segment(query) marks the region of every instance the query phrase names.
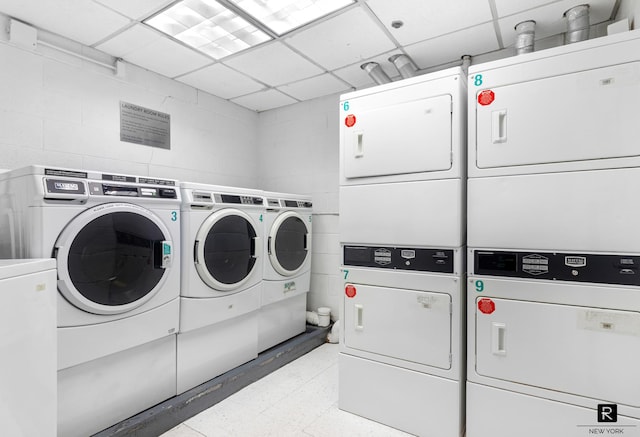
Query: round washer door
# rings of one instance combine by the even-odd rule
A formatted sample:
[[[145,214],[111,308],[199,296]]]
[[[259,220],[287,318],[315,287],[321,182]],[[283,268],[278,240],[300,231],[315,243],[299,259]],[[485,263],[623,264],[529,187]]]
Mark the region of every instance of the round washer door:
[[[197,233],[194,248],[196,270],[203,281],[211,288],[222,291],[230,291],[238,289],[248,280],[253,270],[262,247],[256,229],[250,216],[242,211],[230,208],[218,211],[210,215],[203,223]]]
[[[59,236],[54,249],[58,271],[58,288],[65,298],[75,306],[88,312],[98,314],[118,314],[127,312],[145,303],[155,295],[164,282],[166,269],[171,264],[172,250],[170,232],[157,216],[143,207],[126,203],[109,203],[96,206],[81,213],[68,224]]]
[[[297,213],[293,211],[288,211],[281,214],[275,219],[270,231],[268,243],[268,252],[271,264],[278,273],[284,276],[293,276],[301,270],[305,263],[309,255],[310,249],[310,236],[307,226],[301,216]]]

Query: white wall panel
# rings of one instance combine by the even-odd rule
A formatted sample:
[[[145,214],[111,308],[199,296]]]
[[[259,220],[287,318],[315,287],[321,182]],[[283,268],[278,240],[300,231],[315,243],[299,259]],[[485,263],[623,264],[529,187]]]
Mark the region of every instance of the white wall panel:
[[[198,182],[256,187],[259,182],[258,171],[260,161],[256,154],[257,146],[258,114],[180,83],[131,65],[127,65],[125,77],[115,77],[113,71],[48,50],[46,56],[0,42],[0,55],[4,66],[0,72],[0,94],[7,98],[0,99],[0,168],[12,168],[33,164],[74,167],[133,174],[154,175]],[[171,114],[171,149],[167,150],[120,141],[120,100]]]
[[[307,298],[307,309],[314,310],[321,306],[331,307],[334,320],[338,315],[342,284],[339,272],[338,217],[338,188],[339,138],[338,112],[339,96],[334,95],[259,113],[260,187],[267,190],[307,194],[311,194],[313,202],[313,231],[311,288]]]

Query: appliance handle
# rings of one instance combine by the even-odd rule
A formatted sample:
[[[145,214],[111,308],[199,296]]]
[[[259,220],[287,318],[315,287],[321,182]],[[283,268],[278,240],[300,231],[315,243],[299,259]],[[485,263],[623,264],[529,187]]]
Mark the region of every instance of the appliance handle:
[[[355,140],[354,145],[354,158],[360,158],[364,156],[364,146],[363,137],[364,133],[362,132],[355,132],[354,135]]]
[[[309,233],[308,233],[304,235],[304,250],[309,251],[311,251],[311,237]]]
[[[506,108],[501,110],[495,111],[492,112],[492,143],[496,144],[499,143],[503,143],[507,142],[507,112]]]
[[[252,258],[256,259],[259,258],[261,253],[262,253],[263,247],[262,242],[262,238],[256,236],[256,237],[253,238],[253,249]]]
[[[272,238],[270,235],[267,240],[267,251],[268,255],[271,255],[272,253],[271,246]]]
[[[364,309],[362,304],[357,304],[354,306],[355,312],[355,330],[358,331],[362,331],[364,330],[363,321],[363,309]]]
[[[504,323],[492,322],[491,327],[491,350],[492,354],[502,356],[506,356],[506,324]]]
[[[166,269],[171,266],[173,259],[173,251],[172,242],[168,240],[160,240],[154,242],[154,268],[162,269]]]

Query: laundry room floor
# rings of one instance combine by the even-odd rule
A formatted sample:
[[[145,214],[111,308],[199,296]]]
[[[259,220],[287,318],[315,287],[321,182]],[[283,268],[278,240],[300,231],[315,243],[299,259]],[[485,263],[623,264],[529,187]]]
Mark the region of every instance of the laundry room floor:
[[[208,409],[163,434],[162,437],[295,437],[338,437],[342,436],[359,437],[401,437],[410,435],[397,430],[343,411],[338,409],[338,357],[339,345],[326,343],[250,385]]]

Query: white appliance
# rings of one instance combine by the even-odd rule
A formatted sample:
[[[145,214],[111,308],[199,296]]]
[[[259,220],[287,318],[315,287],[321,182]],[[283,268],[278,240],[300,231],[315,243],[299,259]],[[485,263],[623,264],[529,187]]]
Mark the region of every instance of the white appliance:
[[[266,192],[264,194],[267,205],[264,223],[266,243],[264,247],[264,278],[258,327],[258,351],[261,352],[305,331],[306,327],[306,297],[310,287],[312,214],[311,197],[293,194]]]
[[[54,257],[57,265],[58,407],[58,436],[85,436],[99,431],[176,394],[175,387],[176,369],[175,334],[178,328],[180,275],[179,266],[179,218],[180,196],[175,181],[158,179],[36,166],[6,172],[0,184],[2,202],[13,226],[0,230],[2,245],[21,257]]]
[[[640,151],[636,126],[640,96],[640,32],[636,31],[587,41],[476,66],[469,69],[469,127],[468,244],[469,248],[467,437],[560,435],[574,437],[598,434],[640,435],[640,386],[634,364],[640,359],[640,235],[634,230],[640,218],[640,202],[634,188],[640,177]]]
[[[260,304],[262,281],[263,224],[265,209],[262,192],[257,190],[190,183],[182,183],[182,231],[183,245],[180,330],[177,346],[177,392],[181,393],[257,357],[258,315]]]
[[[465,330],[464,325],[464,227],[465,128],[466,124],[465,76],[459,67],[343,95],[341,99],[341,135],[340,237],[345,287],[341,312],[341,350],[339,358],[339,408],[417,435],[460,436],[464,433]]]
[[[56,418],[57,395],[56,364],[57,351],[56,328],[56,280],[55,259],[32,259],[30,260],[0,260],[0,325],[4,337],[0,345],[0,419],[3,435],[21,437],[39,436],[46,437],[56,437]]]

